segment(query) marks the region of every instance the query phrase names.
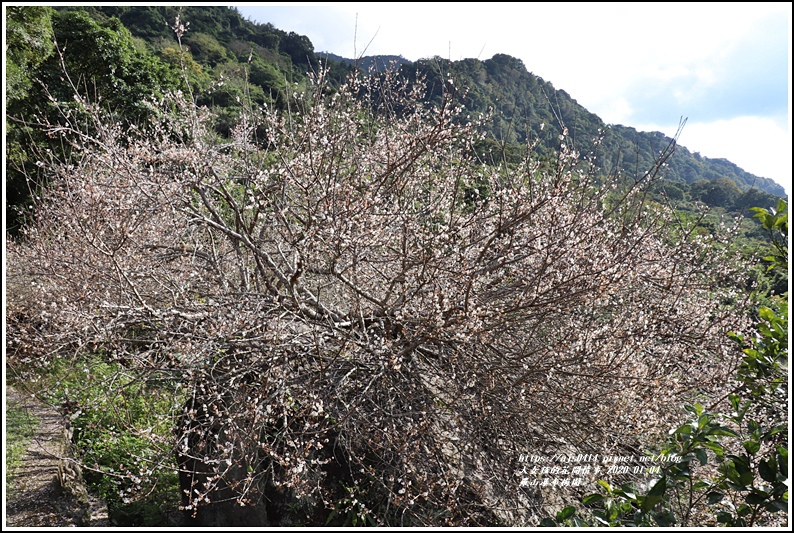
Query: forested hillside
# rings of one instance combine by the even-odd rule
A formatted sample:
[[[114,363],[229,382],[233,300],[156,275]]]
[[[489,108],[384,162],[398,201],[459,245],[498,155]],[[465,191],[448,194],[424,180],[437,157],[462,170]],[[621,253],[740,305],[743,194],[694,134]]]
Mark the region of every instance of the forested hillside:
[[[6,380],[58,408],[68,420],[75,458],[63,464],[107,502],[111,525],[152,527],[479,526],[785,526],[788,522],[788,207],[785,201],[742,182],[731,163],[694,157],[671,178],[672,161],[687,152],[662,135],[608,126],[508,55],[450,63],[434,58],[385,70],[377,57],[365,73],[349,61],[325,62],[305,36],[249,22],[227,7],[7,7],[7,205],[15,225],[6,235]]]
[[[494,139],[509,143],[524,143],[529,138],[540,138],[544,147],[552,149],[562,123],[567,127],[578,149],[585,153],[591,149],[595,138],[606,132],[596,163],[604,169],[620,168],[627,176],[638,178],[671,139],[660,132],[638,132],[633,128],[620,125],[607,125],[597,116],[580,105],[567,93],[529,72],[521,60],[501,53],[487,60],[468,59],[452,62],[436,57],[400,67],[406,72],[415,69],[427,78],[437,97],[446,80],[446,72],[456,76],[456,84],[468,91],[463,101],[469,111],[482,111],[492,108],[496,111],[493,123],[489,129]],[[678,184],[691,184],[700,180],[729,179],[745,190],[754,187],[780,196],[786,192],[772,180],[758,177],[744,171],[726,160],[705,158],[680,146],[670,162],[665,177],[668,181]]]
[[[219,6],[193,7],[94,6],[57,9],[39,20],[38,39],[14,39],[14,25],[9,27],[10,69],[20,62],[21,70],[13,70],[9,78],[9,146],[7,151],[9,226],[16,227],[21,217],[14,208],[23,206],[30,193],[24,175],[36,175],[34,151],[27,140],[32,136],[40,148],[52,145],[24,123],[48,111],[49,93],[55,98],[71,90],[67,81],[92,86],[93,93],[117,112],[141,120],[146,113],[142,108],[144,96],[179,87],[193,92],[197,103],[219,110],[216,129],[226,134],[245,101],[284,107],[292,94],[306,85],[307,73],[317,70],[321,62],[330,67],[330,76],[338,85],[356,61],[316,52],[308,37],[242,19],[237,10]],[[562,127],[567,127],[576,148],[585,154],[593,148],[594,139],[604,135],[595,162],[606,172],[621,171],[626,177],[637,178],[671,140],[659,132],[639,132],[630,127],[607,124],[578,104],[569,94],[529,72],[521,60],[500,53],[487,60],[468,59],[452,62],[436,57],[411,63],[398,56],[360,58],[358,68],[382,70],[393,62],[409,78],[425,77],[431,102],[438,103],[450,73],[454,76],[463,105],[473,113],[493,111],[493,120],[483,126],[490,135],[482,145],[485,158],[518,158],[527,139],[540,139],[539,152],[551,154]],[[749,174],[726,160],[705,158],[679,145],[665,172],[667,193],[683,207],[693,200],[739,213],[752,205],[772,206],[785,190],[771,180]],[[183,57],[172,26],[178,14],[187,26],[180,40],[187,52]],[[72,80],[63,80],[60,54],[44,41],[56,37]],[[185,74],[179,72],[180,62],[187,66]],[[708,185],[692,185],[704,180],[713,182]],[[40,78],[45,85],[31,82]]]

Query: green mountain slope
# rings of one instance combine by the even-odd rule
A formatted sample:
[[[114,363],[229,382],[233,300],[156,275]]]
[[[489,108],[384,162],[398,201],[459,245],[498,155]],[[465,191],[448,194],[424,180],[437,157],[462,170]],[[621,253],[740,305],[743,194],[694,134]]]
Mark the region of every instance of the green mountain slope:
[[[554,148],[561,124],[568,128],[572,138],[583,152],[589,151],[595,138],[603,131],[607,131],[598,159],[599,165],[606,170],[618,165],[626,175],[640,177],[656,156],[672,140],[661,132],[639,132],[635,128],[618,125],[607,125],[596,115],[577,103],[569,94],[528,71],[521,60],[504,54],[498,54],[487,60],[467,59],[451,62],[441,58],[426,59],[400,66],[407,74],[420,73],[429,81],[433,97],[439,98],[449,72],[457,78],[456,84],[469,90],[462,102],[471,112],[481,112],[493,107],[495,114],[490,132],[496,139],[510,143],[524,143],[529,135],[533,138],[540,137],[546,148]],[[743,190],[757,188],[775,195],[784,196],[786,191],[771,179],[756,176],[723,159],[709,159],[680,146],[670,162],[666,177],[669,181],[690,184],[701,180],[730,179]]]
[[[497,54],[489,60],[466,59],[453,62],[436,57],[411,63],[401,56],[367,56],[358,60],[358,68],[380,70],[393,63],[409,74],[417,71],[426,76],[437,97],[449,71],[456,76],[458,85],[469,88],[464,103],[473,112],[487,111],[491,106],[496,112],[490,133],[500,141],[524,143],[527,135],[540,136],[547,149],[553,149],[560,128],[540,129],[540,125],[555,126],[562,122],[583,151],[587,151],[600,131],[608,128],[600,118],[577,103],[569,94],[530,72],[521,60],[504,54]],[[338,76],[357,61],[330,54],[315,52],[309,37],[277,29],[270,24],[258,24],[243,19],[236,10],[218,6],[180,8],[182,20],[192,23],[184,39],[198,63],[215,66],[222,61],[245,61],[252,52],[259,77],[253,82],[262,87],[265,93],[285,89],[275,73],[287,73],[290,80],[301,81],[307,70],[318,68],[319,61],[325,59],[336,66]],[[690,184],[701,180],[730,179],[742,189],[757,188],[775,195],[785,196],[785,190],[771,179],[756,176],[723,159],[705,158],[680,147],[671,161],[666,178],[671,181]],[[629,126],[613,125],[606,136],[598,163],[606,169],[618,166],[630,176],[649,167],[655,156],[672,139],[659,132],[639,132]],[[155,44],[174,38],[165,21],[172,21],[180,7],[88,7],[106,16],[118,16],[133,34]]]
[[[350,59],[328,52],[320,52],[318,55],[331,61],[352,66],[356,66],[362,70],[367,71],[374,70],[378,72],[382,72],[389,68],[395,66],[399,67],[404,64],[410,65],[412,63],[400,55],[386,55],[364,56],[357,59]]]
[[[406,76],[426,78],[430,99],[440,99],[451,73],[466,108],[473,113],[494,111],[486,146],[502,148],[505,153],[518,154],[527,138],[540,139],[539,152],[552,154],[564,124],[580,152],[590,152],[595,138],[605,131],[596,162],[607,173],[618,169],[626,176],[639,178],[670,139],[660,132],[640,132],[622,125],[609,126],[567,94],[529,71],[521,60],[501,53],[487,60],[467,59],[452,62],[438,57],[411,62],[400,56],[367,56],[356,61],[316,51],[308,37],[244,19],[235,8],[216,6],[105,6],[37,8],[54,14],[40,20],[33,17],[34,7],[19,7],[20,23],[57,38],[72,78],[95,91],[121,115],[144,121],[141,97],[178,87],[191,90],[198,104],[216,109],[218,133],[227,134],[246,100],[285,108],[293,94],[308,86],[307,73],[327,64],[331,80],[341,81],[354,68],[381,70],[394,61]],[[7,56],[12,67],[7,90],[7,178],[8,194],[6,211],[14,227],[21,216],[15,209],[30,200],[26,176],[36,174],[34,151],[59,148],[17,118],[52,114],[45,91],[32,80],[44,80],[50,92],[60,98],[71,94],[62,74],[58,54],[49,49],[42,52],[21,40],[11,39]],[[775,196],[785,196],[785,190],[774,181],[751,174],[725,159],[709,159],[680,146],[669,164],[666,176],[670,189],[684,201],[698,201],[736,211],[752,200],[764,208],[775,205]],[[186,53],[182,54],[173,27],[177,18],[186,26],[180,42]],[[694,185],[708,179],[710,186]],[[39,58],[36,62],[23,59],[30,56]]]

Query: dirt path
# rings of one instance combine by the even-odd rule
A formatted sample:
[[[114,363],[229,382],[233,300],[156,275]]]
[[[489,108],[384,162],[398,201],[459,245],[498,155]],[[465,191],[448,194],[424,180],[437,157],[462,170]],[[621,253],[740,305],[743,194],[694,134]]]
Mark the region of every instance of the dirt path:
[[[107,511],[102,503],[88,497],[81,479],[64,455],[68,449],[68,444],[64,417],[49,406],[44,405],[33,398],[8,387],[6,391],[7,401],[25,407],[31,418],[38,419],[39,423],[20,466],[15,471],[14,490],[7,502],[5,527],[31,527],[108,526]],[[66,480],[64,489],[62,479]]]

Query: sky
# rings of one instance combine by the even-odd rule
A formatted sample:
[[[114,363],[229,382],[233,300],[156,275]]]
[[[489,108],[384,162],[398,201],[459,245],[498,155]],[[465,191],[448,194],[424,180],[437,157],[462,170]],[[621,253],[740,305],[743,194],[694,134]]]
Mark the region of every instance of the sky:
[[[500,52],[521,59],[528,70],[566,92],[608,124],[620,124],[644,131],[660,131],[672,137],[682,116],[688,120],[679,140],[680,144],[709,158],[726,158],[750,173],[778,181],[790,194],[792,162],[791,107],[791,3],[534,3],[276,3],[236,4],[242,15],[258,23],[270,23],[281,30],[308,36],[317,52],[329,52],[349,58],[362,55],[400,55],[412,61],[437,55],[452,60],[475,58],[485,60]]]

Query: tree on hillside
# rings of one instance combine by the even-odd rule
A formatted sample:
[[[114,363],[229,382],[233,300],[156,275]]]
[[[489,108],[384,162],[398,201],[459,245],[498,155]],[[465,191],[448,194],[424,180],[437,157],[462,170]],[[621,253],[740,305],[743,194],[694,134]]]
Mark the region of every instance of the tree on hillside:
[[[290,32],[282,37],[279,44],[279,51],[287,55],[291,58],[293,65],[298,68],[299,73],[303,73],[308,69],[317,68],[317,62],[315,57],[313,45],[308,37]]]
[[[76,89],[86,102],[102,106],[105,110],[118,115],[117,119],[130,122],[143,122],[151,112],[146,102],[164,90],[176,87],[179,82],[178,71],[171,69],[148,52],[137,47],[129,31],[114,17],[101,24],[83,11],[59,11],[33,6],[11,7],[12,20],[18,20],[9,25],[8,51],[10,74],[18,69],[31,69],[27,76],[38,81],[13,82],[16,76],[9,76],[9,89],[14,96],[7,101],[7,140],[6,185],[8,194],[6,210],[9,227],[15,232],[21,224],[26,210],[42,182],[36,161],[53,151],[61,159],[68,157],[69,147],[32,126],[46,116],[48,121],[92,122],[88,114],[78,117],[82,107],[76,104],[55,106],[55,102],[73,101]]]
[[[9,119],[28,95],[38,71],[38,67],[54,53],[52,22],[52,9],[41,6],[8,6],[6,14],[6,27],[5,80],[7,115],[5,126],[5,163],[7,169],[24,165],[28,159],[26,145],[29,141],[29,133],[24,126],[19,126]],[[19,215],[9,207],[22,205],[28,197],[28,187],[23,179],[6,179],[6,218],[12,226]]]
[[[685,396],[720,394],[738,359],[724,341],[726,331],[744,332],[741,265],[721,247],[678,226],[664,207],[648,202],[648,192],[675,146],[672,142],[640,182],[599,177],[589,158],[580,156],[563,129],[553,165],[541,166],[529,149],[521,165],[510,167],[481,165],[474,151],[481,122],[461,120],[454,80],[447,82],[439,105],[424,104],[425,88],[390,73],[375,77],[351,76],[339,90],[329,91],[321,72],[285,114],[269,108],[249,109],[225,141],[213,134],[209,114],[175,93],[156,104],[155,120],[143,135],[77,98],[99,127],[86,130],[78,122],[44,122],[44,132],[74,146],[70,161],[40,160],[52,180],[21,243],[7,243],[11,279],[24,279],[29,301],[9,304],[11,359],[39,349],[40,363],[89,353],[123,365],[150,387],[172,386],[179,411],[169,449],[179,457],[185,508],[212,524],[209,501],[228,506],[222,525],[287,525],[287,515],[306,524],[480,525],[537,523],[545,493],[519,487],[520,454],[624,453],[660,438],[680,413],[674,409]],[[146,479],[147,464],[112,473],[127,488]],[[137,430],[136,436],[164,442],[150,427]]]
[[[54,51],[51,16],[52,9],[44,6],[8,6],[6,20],[6,31],[7,53],[5,57],[6,81],[6,95],[9,100],[17,100],[25,97],[32,83],[33,76],[36,71],[37,66],[47,59]]]
[[[711,180],[702,180],[695,183],[690,186],[690,193],[693,199],[700,200],[710,206],[728,208],[732,208],[737,201],[742,195],[742,190],[732,180],[725,178],[719,178]]]

